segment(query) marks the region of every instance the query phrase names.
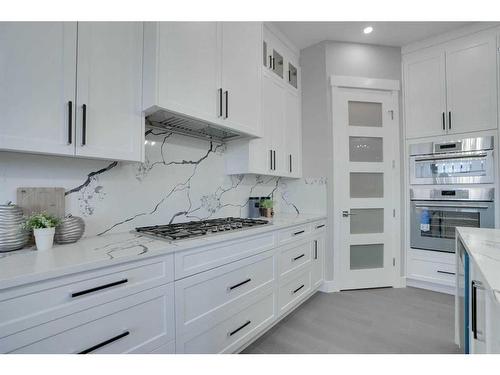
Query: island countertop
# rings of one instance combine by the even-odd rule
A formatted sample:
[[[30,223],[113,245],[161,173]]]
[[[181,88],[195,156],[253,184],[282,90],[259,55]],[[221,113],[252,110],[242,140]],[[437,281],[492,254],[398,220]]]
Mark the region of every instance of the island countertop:
[[[325,219],[325,215],[291,214],[281,214],[271,220],[270,224],[248,229],[177,241],[170,241],[148,237],[132,232],[120,233],[84,238],[74,244],[62,245],[55,245],[53,249],[40,252],[32,248],[12,252],[0,253],[0,290],[21,285],[70,274],[151,257],[174,253],[229,240],[252,236],[285,228]]]
[[[468,253],[471,256],[489,285],[494,291],[496,296],[500,301],[500,229],[474,228],[458,227],[457,233]]]

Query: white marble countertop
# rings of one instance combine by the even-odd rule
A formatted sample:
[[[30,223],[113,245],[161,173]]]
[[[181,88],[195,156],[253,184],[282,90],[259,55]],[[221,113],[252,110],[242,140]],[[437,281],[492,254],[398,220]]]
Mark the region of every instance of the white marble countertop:
[[[266,225],[248,229],[178,241],[168,241],[156,239],[129,232],[113,234],[84,238],[76,243],[65,245],[56,245],[50,250],[39,252],[33,249],[26,249],[12,252],[0,253],[0,290],[20,285],[69,274],[127,262],[148,257],[163,255],[242,237],[255,235],[309,222],[325,219],[325,215],[289,214],[282,214],[271,220],[272,225]]]
[[[490,287],[494,290],[496,295],[500,300],[500,229],[474,228],[459,227],[457,231],[468,253],[474,260]]]

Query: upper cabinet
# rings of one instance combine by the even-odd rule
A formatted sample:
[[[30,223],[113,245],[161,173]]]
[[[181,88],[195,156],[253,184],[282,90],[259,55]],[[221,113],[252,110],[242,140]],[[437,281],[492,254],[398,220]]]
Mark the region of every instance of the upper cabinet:
[[[298,64],[298,57],[270,30],[264,27],[264,37],[261,45],[259,59],[262,72],[262,138],[248,141],[231,142],[228,146],[226,161],[226,170],[228,174],[246,174],[244,173],[271,175],[294,178],[300,178],[302,174],[302,161],[301,154],[302,142],[300,80],[299,81],[300,68]]]
[[[143,24],[136,22],[84,22],[78,24],[78,54],[76,128],[76,137],[77,141],[76,155],[86,157],[140,161],[142,157],[144,126],[142,111],[142,64]]]
[[[64,155],[74,155],[74,113],[76,81],[76,58],[77,24],[61,22],[0,22],[0,149],[7,150],[46,153]]]
[[[160,109],[180,116],[194,119],[251,136],[261,136],[261,75],[260,66],[261,56],[262,24],[257,22],[156,22],[145,24],[144,75],[144,109],[148,115]]]
[[[38,22],[30,23],[0,23],[0,149],[6,150],[119,160],[141,161],[144,138],[142,114],[142,23],[101,22],[90,23]]]
[[[439,135],[472,132],[497,128],[497,65],[496,36],[489,34],[480,34],[464,38],[438,46],[411,53],[403,57],[406,137],[411,138],[426,137]]]

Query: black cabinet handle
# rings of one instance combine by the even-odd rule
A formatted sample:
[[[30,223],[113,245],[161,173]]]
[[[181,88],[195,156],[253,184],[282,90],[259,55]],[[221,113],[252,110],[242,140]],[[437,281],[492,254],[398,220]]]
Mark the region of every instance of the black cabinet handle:
[[[272,69],[272,57],[273,56],[269,55],[269,68]]]
[[[229,292],[230,291],[231,291],[245,284],[246,284],[251,281],[251,278],[249,278],[239,283],[234,285],[227,288]]]
[[[452,116],[451,111],[449,111],[448,116],[448,129],[450,129],[451,131],[452,125]]]
[[[118,281],[106,284],[96,287],[77,292],[71,294],[71,297],[74,298],[83,295],[95,292],[100,290],[105,289],[122,284],[127,283],[129,279],[123,279]]]
[[[228,109],[229,105],[228,96],[228,92],[226,89],[225,94],[225,100],[226,104],[225,109],[225,117],[223,118],[227,119],[228,117]]]
[[[455,272],[451,272],[445,271],[437,270],[437,273],[452,275],[455,275]]]
[[[273,170],[273,152],[272,150],[268,150],[270,151],[270,170]]]
[[[291,81],[291,73],[289,69],[288,74],[288,79],[290,83]]]
[[[273,56],[272,61],[272,69],[275,70],[275,59]]]
[[[235,334],[241,330],[246,327],[250,324],[251,324],[251,322],[249,319],[248,321],[238,328],[233,331],[229,332],[228,335],[229,337]]]
[[[314,240],[314,247],[315,245],[314,250],[315,248],[314,258],[315,260],[318,259],[318,241],[316,240]]]
[[[273,150],[273,169],[276,170],[276,152],[277,151]]]
[[[126,331],[121,334],[111,338],[98,344],[93,346],[78,353],[79,354],[87,354],[109,344],[129,335],[131,333],[128,331]]]
[[[325,227],[325,224],[320,225],[316,226],[316,229],[319,229]]]
[[[303,283],[302,285],[293,291],[292,294],[294,294],[301,290],[305,285]]]
[[[217,117],[222,117],[223,113],[223,92],[222,88],[220,88],[218,89],[219,97],[219,116]]]
[[[68,145],[72,144],[72,109],[73,105],[72,101],[69,101],[68,104]]]
[[[84,104],[82,106],[82,141],[81,145],[84,146],[86,145],[86,139],[87,121],[87,106],[88,105]]]
[[[297,260],[302,258],[306,255],[304,254],[302,254],[296,257],[292,258],[292,261],[297,261]]]
[[[302,234],[306,231],[304,230],[303,230],[293,233],[294,236]]]
[[[472,318],[471,316],[472,324],[472,330],[474,339],[477,339],[477,282],[473,280],[471,283],[472,294],[471,299],[471,312]]]
[[[290,173],[292,173],[292,156],[290,153],[289,158],[289,163]]]
[[[445,130],[446,130],[445,119],[445,112],[442,112],[442,129]]]

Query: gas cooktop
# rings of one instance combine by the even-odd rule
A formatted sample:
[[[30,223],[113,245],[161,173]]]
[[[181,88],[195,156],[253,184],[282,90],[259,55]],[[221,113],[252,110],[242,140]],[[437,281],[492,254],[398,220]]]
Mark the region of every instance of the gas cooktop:
[[[136,231],[146,235],[169,240],[176,240],[185,239],[202,236],[210,234],[222,233],[235,230],[248,229],[257,226],[269,224],[269,221],[260,219],[253,219],[229,217],[225,218],[222,218],[181,223],[140,227],[136,228]]]

